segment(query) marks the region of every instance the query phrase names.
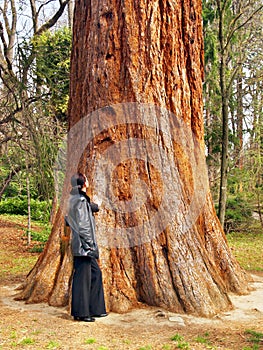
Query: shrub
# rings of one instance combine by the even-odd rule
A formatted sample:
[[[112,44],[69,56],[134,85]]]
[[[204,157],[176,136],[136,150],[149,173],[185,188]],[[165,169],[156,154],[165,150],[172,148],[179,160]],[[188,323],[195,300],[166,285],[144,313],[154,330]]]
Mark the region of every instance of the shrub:
[[[228,233],[236,230],[242,226],[243,224],[247,224],[250,218],[251,220],[252,216],[252,211],[247,201],[242,198],[243,197],[237,196],[235,197],[230,197],[227,201],[225,220],[225,231]]]
[[[28,209],[27,198],[25,197],[18,198],[14,197],[10,197],[0,201],[0,214],[26,215],[28,214]],[[31,199],[31,216],[33,220],[42,221],[47,222],[49,219],[49,215],[51,204],[50,202],[46,201],[41,201],[33,199]]]

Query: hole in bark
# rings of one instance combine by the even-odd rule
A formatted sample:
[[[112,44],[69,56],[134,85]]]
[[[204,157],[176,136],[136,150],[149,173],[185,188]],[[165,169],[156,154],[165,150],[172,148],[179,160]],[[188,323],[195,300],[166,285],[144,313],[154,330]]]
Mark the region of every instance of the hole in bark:
[[[168,259],[168,250],[166,246],[162,246],[162,250],[163,256],[164,256],[167,261]]]
[[[113,12],[111,11],[109,11],[105,13],[101,16],[107,21],[108,25],[109,24],[112,22],[113,18]]]
[[[113,142],[110,136],[106,136],[108,137],[105,137],[101,140],[100,140],[99,144],[106,142],[111,142],[109,143]]]
[[[110,60],[113,56],[114,58],[114,55],[109,53],[107,53],[106,58],[106,60]]]

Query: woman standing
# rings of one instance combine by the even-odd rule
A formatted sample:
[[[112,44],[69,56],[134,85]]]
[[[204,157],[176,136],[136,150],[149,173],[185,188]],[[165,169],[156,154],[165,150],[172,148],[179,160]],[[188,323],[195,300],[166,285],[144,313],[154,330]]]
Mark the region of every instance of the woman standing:
[[[102,280],[102,274],[97,261],[99,254],[95,233],[95,222],[93,213],[99,210],[97,205],[90,202],[90,198],[87,196],[86,191],[89,185],[88,181],[85,175],[78,173],[72,176],[71,181],[72,189],[70,194],[68,215],[66,220],[72,231],[72,239],[71,243],[73,258],[73,265],[74,271],[73,276],[71,314],[75,320],[89,322],[95,321],[95,317],[102,317],[107,316],[105,305],[104,294]]]

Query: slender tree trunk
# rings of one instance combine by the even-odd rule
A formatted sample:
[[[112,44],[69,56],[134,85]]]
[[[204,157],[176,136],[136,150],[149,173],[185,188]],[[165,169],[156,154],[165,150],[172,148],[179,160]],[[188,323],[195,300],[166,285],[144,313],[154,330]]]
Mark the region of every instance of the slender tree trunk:
[[[30,182],[29,177],[27,174],[26,181],[27,194],[28,208],[28,217],[27,234],[27,244],[30,245],[31,243],[31,204],[30,187]]]
[[[74,5],[73,0],[69,0],[68,5],[68,24],[69,28],[73,28],[73,19]]]
[[[262,207],[260,199],[260,194],[258,190],[256,195],[257,197],[257,211],[258,213],[261,226],[263,229],[263,220]]]
[[[220,186],[219,195],[219,200],[218,217],[223,228],[224,226],[226,208],[227,192],[228,165],[228,155],[229,133],[229,129],[228,122],[229,124],[228,107],[229,98],[226,83],[226,70],[227,66],[226,61],[226,51],[224,33],[224,16],[225,14],[223,6],[225,6],[225,2],[218,0],[219,22],[219,32],[220,54],[220,86],[222,106],[221,105],[222,127],[221,156]]]
[[[220,184],[219,207],[218,214],[221,225],[224,227],[226,209],[227,195],[227,190],[228,168],[228,145],[229,141],[228,139],[229,135],[228,124],[228,103],[226,98],[225,95],[222,95],[222,117],[223,121],[222,126],[222,137],[221,160]]]
[[[220,188],[219,203],[219,210],[218,214],[222,227],[224,227],[225,215],[226,210],[227,192],[228,155],[229,132],[229,128],[228,124],[229,120],[228,115],[228,99],[226,91],[225,72],[226,67],[224,53],[222,54],[220,65],[220,84],[222,100],[222,131],[221,166]]]
[[[255,168],[256,177],[255,181],[256,187],[256,192],[257,210],[261,226],[263,229],[262,199],[263,177],[263,164],[262,160],[263,148],[263,109],[262,86],[262,81],[256,84],[255,94],[253,94],[254,106],[254,120],[253,124],[254,134],[254,139],[252,142],[253,151],[254,155],[253,164]]]
[[[205,169],[202,98],[203,53],[201,1],[167,2],[158,1],[142,2],[109,0],[91,1],[76,1],[73,41],[69,114],[68,166],[64,190],[65,195],[69,190],[68,181],[76,167],[87,174],[91,185],[90,196],[101,195],[102,205],[97,217],[97,234],[101,249],[100,262],[103,273],[107,309],[119,312],[126,311],[142,302],[151,305],[161,306],[174,311],[210,316],[217,312],[232,308],[227,292],[245,293],[247,288],[245,275],[232,255],[221,226],[217,218],[207,185],[207,175]],[[43,253],[28,277],[19,296],[29,302],[47,301],[52,305],[64,305],[68,303],[72,268],[69,248],[61,249],[64,233],[63,219],[64,213],[61,205],[51,236]],[[204,188],[196,189],[203,180]]]
[[[244,117],[243,112],[243,91],[242,78],[241,74],[238,74],[237,79],[237,136],[238,140],[237,153],[236,151],[238,158],[238,166],[241,170],[243,167],[243,159],[242,155],[243,145],[243,121]]]
[[[216,171],[212,161],[213,155],[212,136],[209,136],[206,143],[207,149],[207,157],[208,173],[210,186],[213,187],[216,177]],[[205,94],[207,101],[205,101],[206,106],[205,113],[205,122],[207,130],[207,134],[210,135],[212,124],[212,118],[210,109],[210,105],[209,101],[210,97],[209,90],[210,90],[210,86],[209,82],[207,82]]]
[[[243,118],[244,120],[243,111],[243,93],[242,78],[241,74],[238,74],[237,79],[237,132],[238,144],[236,148],[237,162],[237,167],[241,170],[243,169],[243,165],[244,161],[243,156]],[[239,192],[243,192],[243,184],[242,179],[240,179],[239,184]]]

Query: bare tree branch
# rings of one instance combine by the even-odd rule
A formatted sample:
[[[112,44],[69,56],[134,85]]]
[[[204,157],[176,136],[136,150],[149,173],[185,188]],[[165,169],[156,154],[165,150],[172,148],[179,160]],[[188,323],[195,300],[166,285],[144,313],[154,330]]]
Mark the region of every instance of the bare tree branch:
[[[12,170],[10,172],[7,176],[3,182],[2,189],[1,187],[0,194],[0,200],[2,197],[4,192],[9,185],[15,175],[26,168],[25,166],[18,165]],[[29,164],[28,167],[29,168],[31,168],[33,166]]]
[[[263,8],[263,5],[262,5],[251,14],[244,22],[239,25],[238,24],[235,28],[235,25],[237,22],[241,17],[244,13],[244,11],[240,12],[234,19],[232,23],[230,24],[230,28],[232,28],[232,29],[228,34],[225,46],[224,45],[224,50],[227,48],[235,32],[242,28],[243,27],[249,22],[250,22],[255,15]]]
[[[8,34],[9,39],[8,52],[8,58],[10,62],[11,62],[13,58],[13,54],[16,36],[17,20],[17,13],[15,4],[15,0],[11,0],[11,5],[12,19],[12,23],[10,32]]]
[[[34,33],[37,31],[38,25],[38,16],[39,12],[36,9],[36,5],[35,0],[30,0],[31,9],[32,15],[32,19],[33,23]]]
[[[7,65],[9,71],[12,71],[12,65],[10,59],[9,60],[8,46],[5,39],[4,34],[4,32],[2,22],[0,22],[0,38],[2,42],[3,45],[4,55]]]
[[[35,34],[38,35],[39,35],[45,31],[49,29],[53,26],[55,25],[55,24],[61,16],[62,15],[65,8],[69,2],[71,0],[66,0],[64,1],[60,1],[60,7],[57,12],[56,12],[52,18],[51,18],[44,24],[39,28]]]

